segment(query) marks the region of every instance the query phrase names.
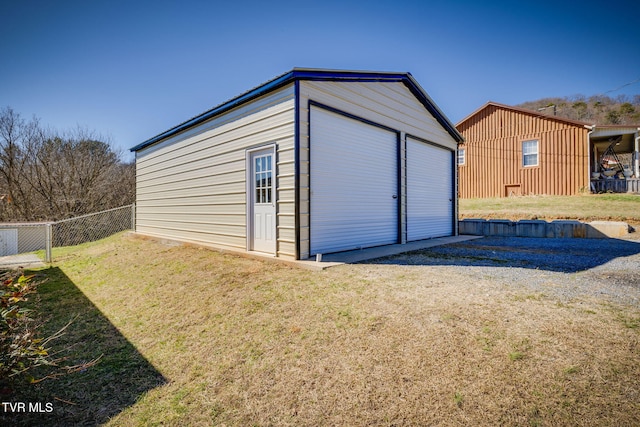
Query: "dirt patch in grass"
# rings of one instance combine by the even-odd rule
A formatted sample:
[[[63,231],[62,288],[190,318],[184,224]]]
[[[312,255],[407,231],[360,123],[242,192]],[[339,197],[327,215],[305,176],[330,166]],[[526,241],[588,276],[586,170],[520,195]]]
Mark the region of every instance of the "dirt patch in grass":
[[[171,246],[123,235],[68,252],[56,265],[113,328],[112,333],[121,337],[165,380],[137,389],[136,398],[106,424],[116,426],[143,425],[522,425],[640,425],[640,310],[591,298],[561,303],[542,294],[531,295],[518,284],[468,274],[462,266],[348,265],[319,272],[294,269],[276,263],[241,258],[194,247]],[[88,386],[82,376],[65,378],[65,391],[55,391],[62,400]],[[105,338],[94,344],[100,352],[117,354],[123,350]],[[95,409],[86,400],[73,422],[86,423],[81,414]],[[46,387],[39,390],[41,400],[53,399]],[[56,400],[56,411],[63,411],[66,404]],[[47,419],[54,424],[57,412]]]

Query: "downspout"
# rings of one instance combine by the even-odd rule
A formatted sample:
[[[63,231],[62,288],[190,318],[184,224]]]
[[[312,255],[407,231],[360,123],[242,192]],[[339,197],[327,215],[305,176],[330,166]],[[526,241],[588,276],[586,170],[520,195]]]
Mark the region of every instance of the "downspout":
[[[635,140],[635,144],[633,156],[633,164],[634,174],[636,178],[640,178],[640,128],[638,128],[636,134]]]
[[[591,136],[595,129],[596,125],[589,126],[585,124],[585,128],[590,129],[590,130],[587,134],[587,160],[588,164],[587,173],[587,181],[589,184],[589,192],[591,188],[591,172],[597,172],[597,159],[594,158],[594,162],[593,169],[591,169],[592,165],[591,164]]]

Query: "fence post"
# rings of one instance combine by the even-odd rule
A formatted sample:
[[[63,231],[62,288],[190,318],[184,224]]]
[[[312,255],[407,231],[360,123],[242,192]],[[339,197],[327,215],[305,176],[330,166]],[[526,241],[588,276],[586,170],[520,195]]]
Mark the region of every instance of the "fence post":
[[[130,206],[132,206],[131,223],[131,230],[135,232],[136,230],[136,204],[134,203]]]
[[[46,232],[45,234],[46,238],[45,247],[45,262],[50,263],[52,262],[52,225],[51,223],[47,223],[45,227]]]

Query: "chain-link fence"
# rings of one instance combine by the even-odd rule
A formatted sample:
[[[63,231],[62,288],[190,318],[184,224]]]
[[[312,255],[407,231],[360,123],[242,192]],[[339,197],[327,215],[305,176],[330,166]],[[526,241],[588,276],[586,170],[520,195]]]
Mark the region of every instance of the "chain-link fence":
[[[51,224],[52,242],[52,247],[71,246],[104,238],[121,231],[132,229],[133,222],[132,206],[126,206],[96,213],[59,221]]]
[[[4,256],[30,252],[45,249],[46,238],[48,223],[8,223],[0,224],[0,256]]]
[[[0,259],[0,268],[7,264],[13,264],[13,259],[7,257],[40,250],[45,250],[45,262],[52,262],[52,248],[66,246],[71,246],[104,238],[124,230],[133,230],[135,226],[135,205],[131,205],[50,223],[10,223],[0,224],[0,258],[6,258],[6,262]]]

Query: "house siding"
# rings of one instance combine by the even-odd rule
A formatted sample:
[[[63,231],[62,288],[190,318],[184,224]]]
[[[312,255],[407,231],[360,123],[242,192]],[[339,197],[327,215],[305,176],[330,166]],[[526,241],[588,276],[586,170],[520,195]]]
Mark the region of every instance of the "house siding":
[[[294,158],[294,96],[293,83],[179,133],[138,151],[136,155],[136,189],[137,193],[136,230],[141,234],[236,250],[247,250],[246,150],[263,145],[276,144],[276,200],[277,256],[295,259]]]
[[[299,127],[299,238],[300,258],[304,259],[310,256],[310,189],[309,110],[311,101],[336,109],[389,128],[399,132],[401,141],[400,150],[400,159],[389,159],[395,162],[400,160],[400,170],[401,202],[400,216],[401,242],[406,242],[406,175],[405,170],[406,158],[406,136],[411,135],[452,150],[456,150],[456,141],[427,110],[424,106],[402,82],[346,82],[324,81],[300,81],[298,105],[300,122]]]
[[[489,105],[458,125],[458,130],[466,140],[459,148],[465,149],[465,164],[458,167],[459,181],[459,198],[469,198],[505,197],[511,194],[532,195],[570,195],[577,194],[589,187],[589,176],[588,129],[580,125],[520,111]],[[538,140],[538,165],[523,167],[522,162],[522,141]]]

